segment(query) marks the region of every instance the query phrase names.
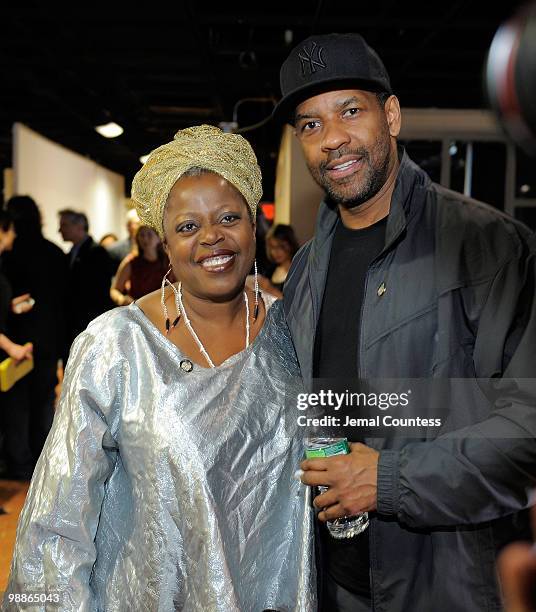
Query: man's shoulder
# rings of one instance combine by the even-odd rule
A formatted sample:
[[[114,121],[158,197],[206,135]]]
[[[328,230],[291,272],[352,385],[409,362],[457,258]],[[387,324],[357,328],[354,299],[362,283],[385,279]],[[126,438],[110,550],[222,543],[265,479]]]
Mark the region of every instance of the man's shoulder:
[[[524,238],[528,239],[532,232],[528,227],[516,219],[491,205],[460,193],[446,188],[436,183],[431,183],[430,188],[437,198],[439,215],[446,221],[480,229],[495,227],[499,231],[505,231],[511,234],[516,234]]]
[[[513,252],[524,248],[526,244],[532,240],[533,232],[525,225],[511,216],[488,204],[443,187],[437,184],[432,183],[430,189],[437,201],[437,208],[438,230],[444,236],[458,240],[474,241],[483,246],[487,245],[492,249],[497,249],[501,252]]]
[[[85,245],[87,253],[91,255],[91,257],[105,258],[109,258],[109,255],[107,249],[97,243],[91,238],[86,242],[87,246]]]
[[[288,310],[294,299],[297,291],[299,294],[300,281],[304,278],[307,273],[307,264],[313,243],[314,238],[312,238],[303,245],[294,256],[291,266],[283,287],[284,302],[285,310]]]
[[[313,237],[299,248],[294,257],[286,279],[284,287],[292,285],[303,271],[305,269],[313,243],[314,239]]]
[[[297,266],[301,263],[306,262],[314,242],[314,237],[306,242],[299,248],[294,257],[292,262],[292,266]]]
[[[429,203],[434,207],[434,214],[429,218],[434,220],[434,228],[437,269],[438,278],[442,279],[442,286],[454,286],[460,283],[469,284],[481,282],[494,277],[500,269],[517,261],[525,260],[534,249],[534,236],[530,229],[515,219],[490,205],[445,188],[433,183],[429,188]]]
[[[46,253],[53,257],[60,259],[65,259],[66,254],[58,245],[51,241],[43,237],[42,244],[42,250]]]

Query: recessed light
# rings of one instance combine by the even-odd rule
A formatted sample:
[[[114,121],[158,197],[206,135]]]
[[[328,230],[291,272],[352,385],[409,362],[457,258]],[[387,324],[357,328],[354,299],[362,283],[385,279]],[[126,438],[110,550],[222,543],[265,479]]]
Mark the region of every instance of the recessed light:
[[[114,122],[109,122],[109,123],[101,125],[95,127],[96,131],[104,137],[107,138],[114,138],[120,136],[124,131],[121,126]]]

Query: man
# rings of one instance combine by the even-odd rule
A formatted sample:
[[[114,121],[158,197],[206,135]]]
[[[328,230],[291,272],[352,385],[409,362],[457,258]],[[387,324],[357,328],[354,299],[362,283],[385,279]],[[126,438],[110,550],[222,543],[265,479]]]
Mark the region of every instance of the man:
[[[515,542],[508,545],[499,557],[499,568],[507,612],[531,612],[536,609],[536,555],[534,540],[532,544],[527,542]],[[536,505],[531,508],[533,538],[536,538]]]
[[[534,377],[536,337],[534,239],[527,228],[494,209],[432,183],[397,144],[401,121],[400,107],[380,58],[358,34],[312,36],[293,49],[281,69],[282,98],[274,112],[275,119],[293,124],[311,174],[327,194],[318,215],[315,237],[297,253],[284,288],[285,309],[304,379],[456,379]],[[325,611],[445,612],[495,610],[501,606],[495,574],[495,551],[510,534],[519,512],[527,506],[527,491],[536,470],[536,414],[533,389],[520,388],[502,396],[502,404],[450,402],[444,430],[415,440],[401,437],[362,437],[347,456],[304,460],[302,480],[307,485],[328,485],[329,490],[315,499],[321,522],[369,511],[370,525],[365,533],[348,540],[336,540],[320,528],[321,586]]]
[[[2,416],[6,430],[6,449],[8,468],[13,477],[30,479],[34,468],[52,424],[57,384],[57,366],[63,348],[65,283],[66,269],[64,253],[59,247],[43,237],[41,213],[35,201],[30,196],[13,196],[6,204],[6,208],[13,218],[16,235],[12,251],[3,255],[3,268],[15,295],[30,295],[36,303],[29,311],[22,314],[11,314],[9,322],[10,333],[18,344],[33,343],[34,369],[3,396],[5,407]]]
[[[129,253],[137,251],[137,246],[135,238],[140,225],[140,220],[135,209],[130,209],[126,215],[126,228],[128,233],[128,237],[115,243],[107,249],[112,263],[112,274],[115,274],[121,262]]]
[[[73,247],[66,256],[69,270],[67,277],[67,295],[65,304],[66,340],[62,357],[65,366],[71,344],[75,337],[86,328],[89,322],[113,306],[109,293],[111,284],[110,265],[110,259],[106,249],[97,245],[88,233],[89,227],[87,218],[85,214],[69,209],[59,211],[59,231],[65,241],[73,243]]]

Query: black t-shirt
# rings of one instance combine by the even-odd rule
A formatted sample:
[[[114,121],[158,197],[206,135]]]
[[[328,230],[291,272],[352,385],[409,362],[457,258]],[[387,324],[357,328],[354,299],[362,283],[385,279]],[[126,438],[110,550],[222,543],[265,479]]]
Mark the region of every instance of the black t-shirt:
[[[327,279],[320,316],[316,331],[314,353],[314,378],[356,379],[359,371],[359,361],[358,350],[360,334],[362,304],[365,290],[365,280],[369,265],[384,248],[387,217],[371,226],[357,230],[348,229],[341,223],[337,225],[332,245]],[[348,590],[363,596],[370,596],[369,559],[369,547],[368,530],[350,539],[337,540],[331,537],[323,524],[320,529],[326,570],[335,581]]]

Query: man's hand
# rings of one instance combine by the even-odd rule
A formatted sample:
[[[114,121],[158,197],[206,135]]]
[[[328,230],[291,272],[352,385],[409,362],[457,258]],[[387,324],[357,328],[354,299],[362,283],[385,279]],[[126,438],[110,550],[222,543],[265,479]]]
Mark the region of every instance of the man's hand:
[[[504,594],[505,608],[508,612],[533,612],[536,608],[536,550],[532,544],[521,542],[516,542],[507,546],[500,555],[498,561],[498,567]],[[533,506],[532,512],[533,534],[536,539],[536,506]]]
[[[352,443],[350,454],[323,458],[306,459],[301,464],[301,468],[304,472],[300,479],[304,484],[314,486],[323,485],[329,487],[328,491],[314,498],[314,506],[323,509],[318,516],[321,521],[325,521],[346,516],[351,516],[368,511],[374,511],[377,506],[377,470],[379,455],[377,451],[360,443]]]

